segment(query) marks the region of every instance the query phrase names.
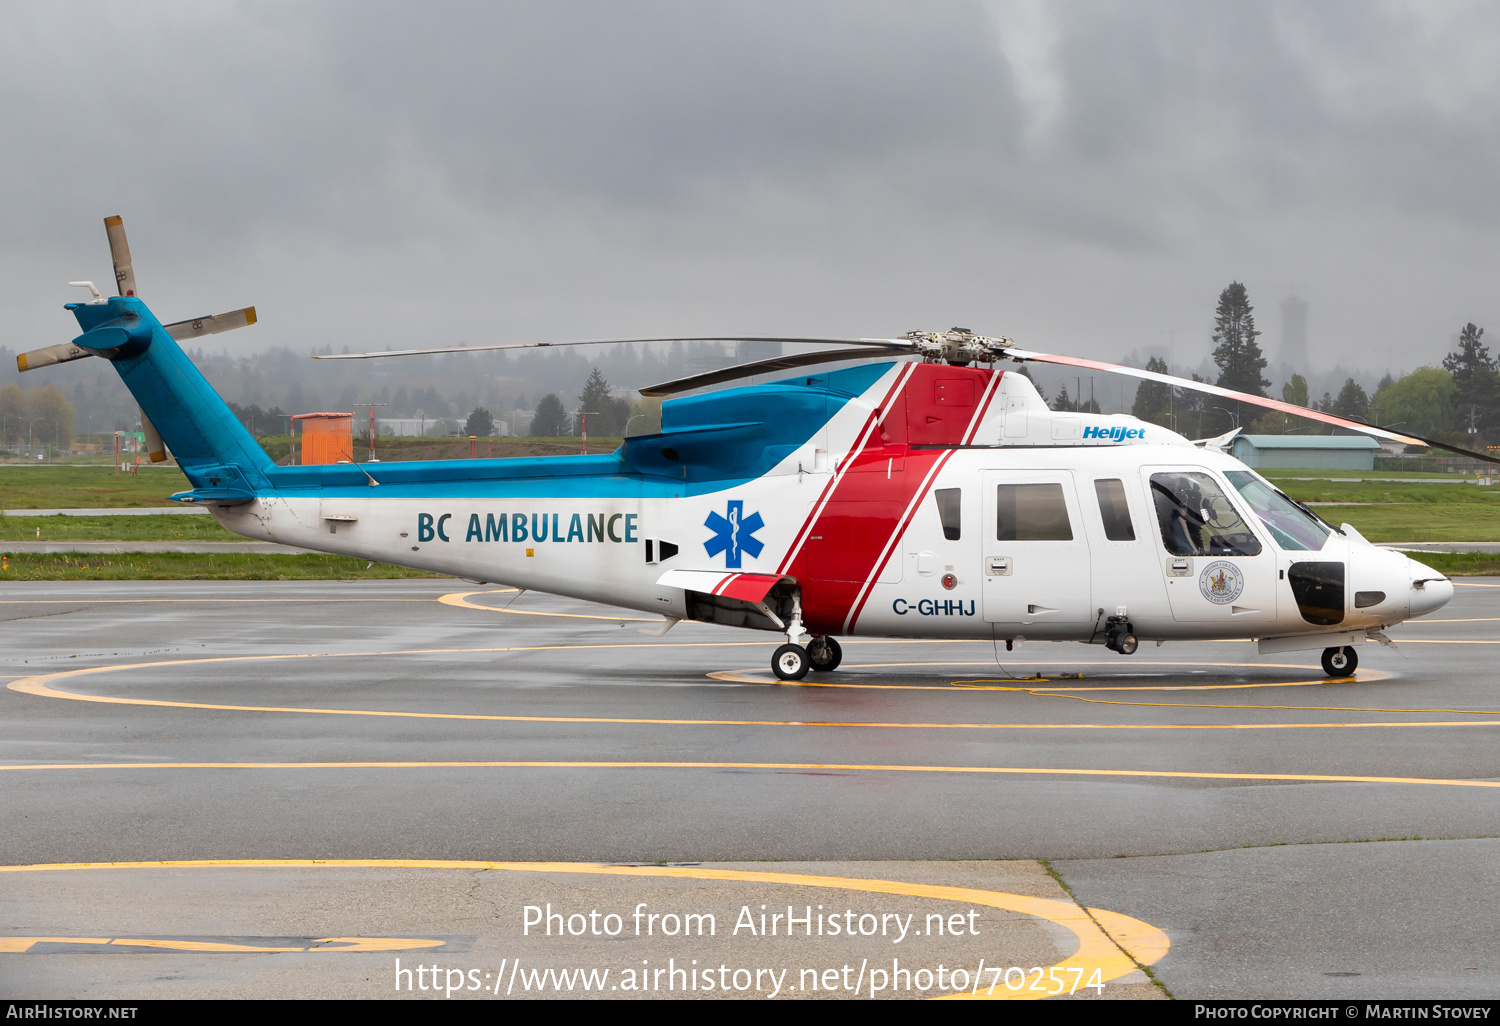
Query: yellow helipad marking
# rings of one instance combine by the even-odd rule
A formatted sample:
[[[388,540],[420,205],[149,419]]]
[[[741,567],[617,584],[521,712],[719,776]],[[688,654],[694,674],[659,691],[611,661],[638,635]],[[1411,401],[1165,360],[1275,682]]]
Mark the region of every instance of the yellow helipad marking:
[[[72,599],[50,599],[0,600],[0,604],[23,604],[27,605],[58,604],[81,605],[112,604],[187,603],[195,604],[216,603],[268,603],[280,605],[303,603],[325,603],[331,600],[327,597],[313,598],[243,598],[207,595],[197,598],[153,598],[101,599],[86,598]],[[378,603],[385,602],[418,602],[431,600],[409,597],[374,598],[340,597],[333,601]]]
[[[1054,967],[1060,970],[1082,968],[1086,981],[1097,968],[1105,984],[1162,959],[1171,947],[1167,935],[1147,922],[1105,910],[1083,908],[1071,902],[980,889],[887,880],[680,866],[618,866],[593,863],[406,860],[219,860],[128,863],[77,863],[0,866],[0,872],[31,872],[110,869],[255,868],[339,868],[432,869],[663,878],[787,885],[926,898],[990,907],[1043,919],[1068,929],[1078,941],[1078,949]],[[976,981],[972,993],[952,997],[1034,999],[1049,996],[1040,992],[1010,991],[1000,984],[991,994]]]
[[[1493,588],[1500,587],[1500,584],[1473,583],[1456,581],[1450,581],[1456,587],[1464,587]]]
[[[52,763],[0,765],[0,772],[42,771],[226,769],[238,770],[419,769],[678,769],[932,773],[999,775],[1043,775],[1246,781],[1412,784],[1488,788],[1500,788],[1500,781],[1386,776],[1245,773],[1039,767],[944,766],[929,765],[762,762],[541,760],[537,761],[374,761],[306,762],[204,762]]]
[[[430,938],[351,938],[347,937],[314,939],[306,946],[267,946],[221,941],[205,941],[176,938],[126,938],[44,937],[0,937],[0,953],[26,953],[36,945],[45,943],[117,947],[133,949],[144,948],[202,953],[358,952],[395,951],[441,947],[446,944],[445,940]],[[27,868],[32,867],[0,867],[0,869]]]
[[[661,618],[645,618],[629,616],[606,616],[594,614],[563,613],[490,607],[468,601],[469,596],[514,593],[518,589],[508,588],[506,589],[447,594],[439,597],[437,601],[447,605],[490,612],[517,615],[569,618],[579,618],[620,622],[642,622],[661,623]]]
[[[979,682],[957,681],[946,684],[880,684],[817,680],[783,681],[764,676],[755,676],[759,671],[747,669],[734,671],[714,671],[707,674],[711,678],[740,683],[809,687],[885,690],[919,690],[949,692],[980,690],[1005,691],[1027,691],[1042,695],[1052,692],[1124,691],[1235,690],[1254,688],[1300,687],[1359,681],[1368,682],[1389,679],[1394,674],[1378,670],[1365,671],[1359,678],[1319,678],[1310,680],[1229,684],[1162,684],[1070,686],[1059,681],[1055,684],[1032,683],[1042,678],[1015,678],[1014,684],[1000,679]],[[1203,662],[1166,662],[1136,661],[1134,666],[1207,667],[1219,669],[1234,667],[1308,670],[1313,668],[1296,664]],[[947,661],[843,664],[849,669],[881,669],[923,666],[954,666],[993,665],[993,660],[979,662]],[[1123,668],[1118,661],[1061,661],[1066,666],[1108,666],[1118,670]]]
[[[258,706],[154,700],[85,695],[58,690],[46,683],[79,670],[47,676],[24,679],[11,686],[14,691],[45,697],[110,704],[231,711],[498,722],[651,725],[925,729],[1077,729],[1130,730],[1265,729],[1359,727],[1500,725],[1471,721],[1428,721],[1254,724],[1147,724],[935,722],[701,719],[632,717],[590,717],[449,713],[298,707]],[[1225,706],[1205,706],[1205,708],[1297,708],[1316,709],[1321,707]],[[1409,710],[1374,710],[1342,709],[1334,711],[1379,711],[1400,712]],[[1101,703],[1127,705],[1153,703]],[[1049,695],[1044,697],[1073,697],[1066,695]],[[1449,710],[1411,710],[1416,711],[1453,711]]]
[[[169,667],[215,662],[279,659],[288,656],[264,655],[121,664],[76,669],[15,680],[6,686],[11,690],[40,697],[108,704],[246,712],[531,723],[587,723],[641,725],[819,727],[894,729],[1200,730],[1331,729],[1335,728],[1419,726],[1432,727],[1491,725],[1488,721],[1368,721],[1316,723],[1224,724],[999,723],[800,720],[796,721],[635,717],[582,717],[428,712],[272,706],[177,701],[80,694],[57,689],[51,685],[60,679],[146,667]],[[1497,716],[1486,711],[1299,706],[1193,705],[1182,703],[1137,703],[1078,698],[1096,704],[1181,706],[1191,708],[1278,709],[1314,711],[1423,712]],[[1030,693],[1043,697],[1076,698],[1065,692],[1108,690],[1141,690],[1135,686],[1112,688],[1041,688],[1030,686],[995,686],[984,690]],[[1204,688],[1298,686],[1322,682],[1310,681],[1255,685],[1208,685]],[[884,685],[829,685],[833,686],[935,690],[953,690],[944,687]],[[433,651],[489,651],[493,650],[416,650],[421,653]],[[939,663],[883,665],[952,665]]]

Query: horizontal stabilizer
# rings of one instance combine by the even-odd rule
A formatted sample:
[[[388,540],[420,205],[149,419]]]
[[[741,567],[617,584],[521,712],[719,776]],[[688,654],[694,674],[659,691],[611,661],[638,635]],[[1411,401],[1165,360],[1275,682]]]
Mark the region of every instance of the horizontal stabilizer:
[[[164,326],[164,331],[177,342],[252,325],[257,319],[254,306],[230,312],[171,323]]]
[[[69,342],[55,345],[26,353],[17,354],[17,369],[21,372],[71,361],[95,355],[93,352]]]

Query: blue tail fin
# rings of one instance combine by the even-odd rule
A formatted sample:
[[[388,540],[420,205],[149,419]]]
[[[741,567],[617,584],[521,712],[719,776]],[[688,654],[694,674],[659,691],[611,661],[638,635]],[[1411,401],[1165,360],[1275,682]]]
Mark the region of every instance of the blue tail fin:
[[[184,501],[228,505],[246,502],[272,489],[266,472],[275,465],[140,299],[133,297],[113,297],[102,303],[68,304],[84,332],[72,342],[110,361],[174,456],[194,489],[173,497]]]

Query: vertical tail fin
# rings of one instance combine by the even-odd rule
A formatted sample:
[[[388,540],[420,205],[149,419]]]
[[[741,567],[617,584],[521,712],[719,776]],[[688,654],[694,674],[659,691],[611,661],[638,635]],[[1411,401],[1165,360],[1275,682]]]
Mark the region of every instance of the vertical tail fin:
[[[229,505],[248,501],[271,487],[265,472],[274,464],[144,303],[138,297],[111,297],[106,303],[68,304],[84,332],[72,343],[111,362],[164,443],[171,450],[194,489],[182,500]]]

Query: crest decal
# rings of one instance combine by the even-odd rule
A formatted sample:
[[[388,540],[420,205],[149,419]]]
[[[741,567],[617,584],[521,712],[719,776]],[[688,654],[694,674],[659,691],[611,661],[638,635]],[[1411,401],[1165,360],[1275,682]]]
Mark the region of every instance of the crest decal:
[[[1199,582],[1200,592],[1205,599],[1219,605],[1230,603],[1237,599],[1243,591],[1244,581],[1243,573],[1235,564],[1224,561],[1216,561],[1206,565],[1200,575]]]

